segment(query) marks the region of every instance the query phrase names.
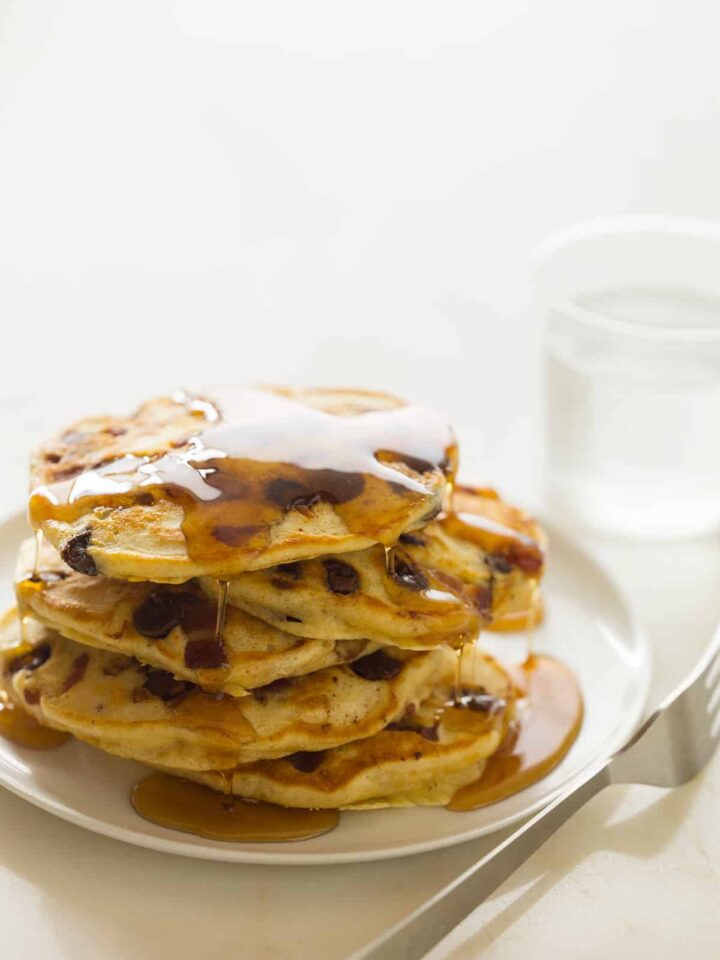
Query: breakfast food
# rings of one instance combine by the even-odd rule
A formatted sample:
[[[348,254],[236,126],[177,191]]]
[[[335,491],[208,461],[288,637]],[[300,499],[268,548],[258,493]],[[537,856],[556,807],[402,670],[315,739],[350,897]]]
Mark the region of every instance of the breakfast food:
[[[215,390],[212,402],[182,395],[148,402],[130,417],[83,420],[44,446],[33,459],[30,516],[73,568],[85,573],[173,582],[204,574],[225,578],[242,572],[323,554],[341,553],[380,543],[393,545],[401,533],[417,528],[439,512],[447,478],[454,473],[456,454],[451,428],[435,413],[407,405],[387,395],[351,391],[267,389]]]
[[[390,566],[380,545],[334,558],[324,557],[241,574],[229,583],[229,602],[290,633],[318,638],[368,639],[386,645],[425,650],[465,633],[475,636],[479,628],[527,614],[535,608],[538,579],[543,568],[545,535],[539,526],[525,514],[500,500],[494,492],[457,486],[452,498],[463,510],[450,521],[445,516],[430,522],[423,530],[400,535]],[[205,577],[202,584],[212,596],[216,590],[215,582]]]
[[[16,591],[20,607],[38,621],[81,644],[134,657],[140,662],[172,673],[176,678],[197,684],[205,691],[221,690],[233,696],[244,696],[248,691],[287,677],[298,676],[340,663],[346,663],[372,651],[376,646],[363,639],[342,640],[296,637],[229,604],[225,610],[221,645],[215,638],[219,604],[206,595],[195,580],[176,585],[124,581],[78,573],[66,565],[52,546],[43,543],[38,555],[38,575],[33,577],[34,542],[29,540],[22,544],[16,577]]]
[[[166,671],[146,667],[136,659],[85,647],[33,621],[29,626],[30,657],[21,654],[7,662],[6,682],[19,702],[40,721],[118,755],[187,770],[225,769],[252,761],[338,746],[355,738],[374,735],[427,697],[437,677],[452,674],[452,655],[446,650],[423,652],[397,651],[393,658],[384,655],[379,667],[370,661],[377,655],[262,687],[253,696],[233,697],[206,693],[197,685],[178,679]],[[17,641],[20,627],[12,619],[5,629],[14,629]]]
[[[157,770],[134,794],[135,807],[147,817],[209,836],[230,836],[212,791],[294,812],[299,831],[278,828],[278,837],[312,835],[310,810],[449,804],[492,774],[493,784],[531,715],[521,676],[480,651],[480,630],[530,627],[541,615],[539,585],[544,569],[545,535],[538,523],[488,489],[456,485],[457,444],[442,417],[384,394],[345,390],[262,387],[179,394],[150,401],[130,416],[83,419],[42,446],[33,459],[29,515],[37,535],[21,547],[16,576],[17,611],[8,612],[0,625],[0,733],[30,742],[32,723],[46,736],[50,729]],[[577,695],[553,733],[566,733],[554,762],[570,747],[582,705]],[[569,673],[554,671],[556,684],[573,686]],[[543,675],[542,657],[522,668]],[[506,764],[517,775],[522,758]],[[266,823],[279,821],[272,807]]]

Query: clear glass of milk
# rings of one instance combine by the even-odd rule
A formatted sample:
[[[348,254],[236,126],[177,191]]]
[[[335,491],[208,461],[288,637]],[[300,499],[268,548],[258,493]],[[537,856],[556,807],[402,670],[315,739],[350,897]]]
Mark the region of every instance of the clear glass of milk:
[[[667,217],[623,217],[592,220],[555,232],[541,245],[534,257],[536,292],[546,320],[545,357],[546,499],[550,512],[580,525],[629,536],[664,539],[702,536],[720,529],[720,223]]]

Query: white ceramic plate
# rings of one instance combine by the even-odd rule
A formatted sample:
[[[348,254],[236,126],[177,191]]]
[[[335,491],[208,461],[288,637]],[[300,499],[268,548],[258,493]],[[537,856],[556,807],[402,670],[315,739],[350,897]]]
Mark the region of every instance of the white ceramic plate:
[[[40,807],[87,829],[142,846],[202,859],[278,864],[316,864],[373,860],[408,855],[456,844],[505,827],[539,809],[597,758],[618,749],[637,724],[644,708],[651,671],[648,648],[622,591],[592,559],[559,532],[551,529],[551,555],[544,590],[547,606],[546,622],[534,633],[534,650],[555,654],[575,671],[584,692],[586,712],[581,734],[565,760],[544,779],[506,800],[473,812],[454,813],[441,808],[400,809],[342,813],[340,827],[325,836],[295,843],[268,844],[216,842],[154,825],[137,816],[128,800],[132,785],[146,772],[140,765],[112,757],[76,741],[47,752],[24,750],[0,738],[0,784]],[[17,545],[28,534],[24,518],[18,515],[0,525],[0,591],[8,606],[12,601],[11,583]],[[503,659],[522,660],[528,640],[520,634],[485,635],[484,645]]]

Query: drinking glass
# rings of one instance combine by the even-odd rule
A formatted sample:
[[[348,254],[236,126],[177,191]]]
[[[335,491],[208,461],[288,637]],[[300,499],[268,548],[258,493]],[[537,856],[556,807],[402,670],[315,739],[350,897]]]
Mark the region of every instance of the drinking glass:
[[[536,291],[545,319],[545,360],[546,502],[550,511],[587,527],[637,537],[665,539],[699,536],[720,529],[720,223],[667,217],[598,218],[553,233],[534,254]]]

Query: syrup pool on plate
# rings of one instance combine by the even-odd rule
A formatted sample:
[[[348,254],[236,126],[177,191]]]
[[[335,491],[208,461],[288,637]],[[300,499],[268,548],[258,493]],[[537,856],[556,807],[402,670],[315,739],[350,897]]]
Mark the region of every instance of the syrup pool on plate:
[[[283,842],[307,839],[324,834],[335,828],[339,821],[339,812],[335,810],[306,810],[246,801],[192,782],[156,772],[143,779],[134,787],[131,800],[135,809],[143,818],[159,825],[219,841],[272,842]]]
[[[496,753],[490,757],[480,778],[457,792],[449,805],[449,809],[459,811],[471,810],[498,801],[516,793],[545,776],[564,758],[578,735],[583,720],[583,699],[576,680],[569,668],[554,658],[542,655],[531,655],[522,665],[510,671],[519,693],[518,716],[504,743]]]

